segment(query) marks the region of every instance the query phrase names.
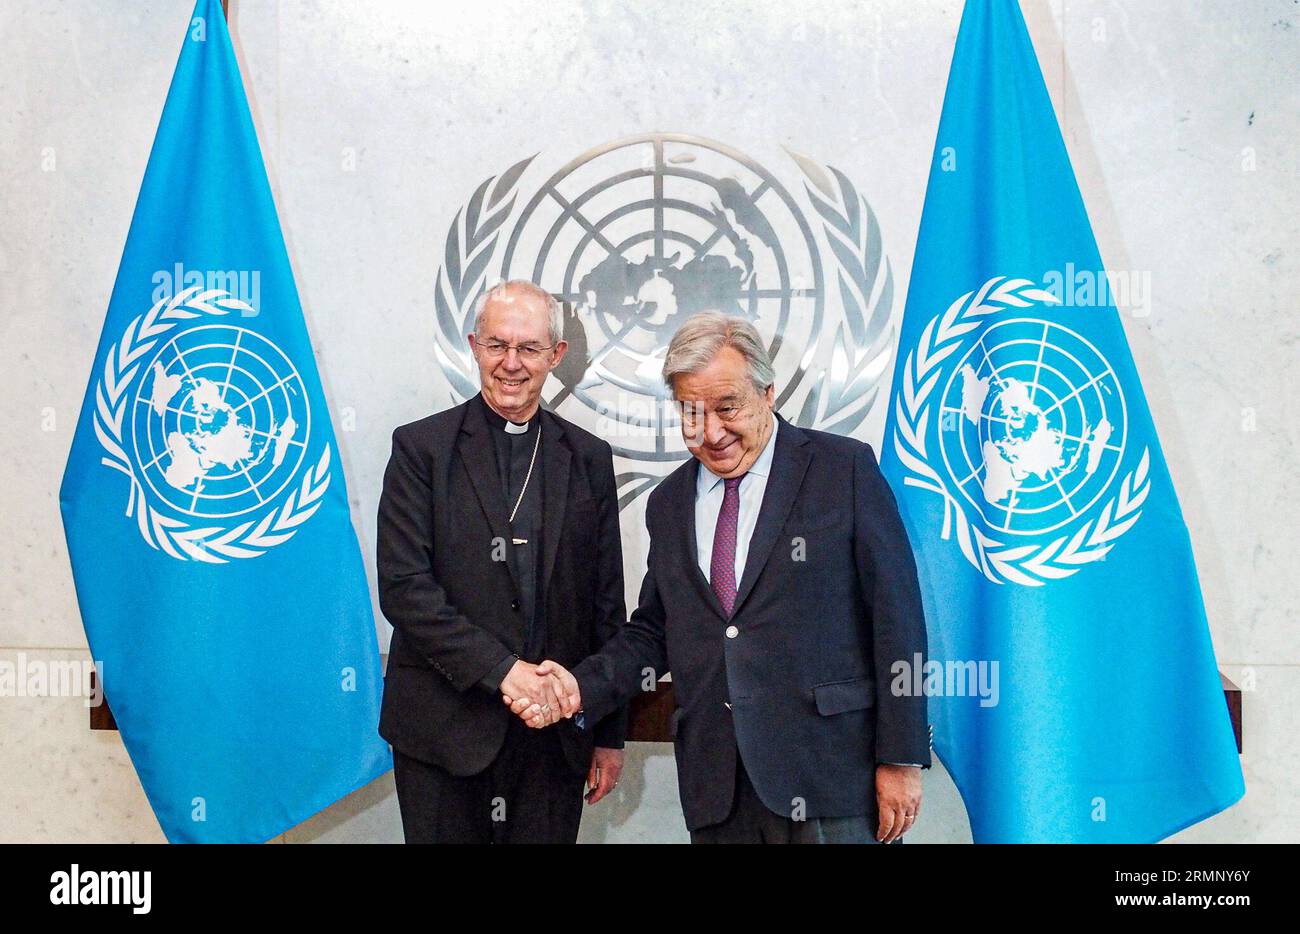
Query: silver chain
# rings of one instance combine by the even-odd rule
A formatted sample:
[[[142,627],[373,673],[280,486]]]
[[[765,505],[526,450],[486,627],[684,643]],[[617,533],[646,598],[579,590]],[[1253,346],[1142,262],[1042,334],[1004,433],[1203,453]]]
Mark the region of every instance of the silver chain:
[[[528,470],[519,496],[509,517],[509,522],[513,523],[516,514],[519,508],[528,486],[535,464],[538,451],[540,446],[541,426],[541,421],[539,418],[538,423],[538,431]]]

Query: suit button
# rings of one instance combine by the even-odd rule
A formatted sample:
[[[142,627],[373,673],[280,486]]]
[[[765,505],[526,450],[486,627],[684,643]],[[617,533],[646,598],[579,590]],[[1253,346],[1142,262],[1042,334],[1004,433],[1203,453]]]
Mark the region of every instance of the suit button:
[[[520,602],[517,598],[511,601],[511,609],[517,612],[520,608]]]
[[[725,631],[726,638],[733,639],[738,636],[739,632],[738,628],[734,625],[729,625]]]

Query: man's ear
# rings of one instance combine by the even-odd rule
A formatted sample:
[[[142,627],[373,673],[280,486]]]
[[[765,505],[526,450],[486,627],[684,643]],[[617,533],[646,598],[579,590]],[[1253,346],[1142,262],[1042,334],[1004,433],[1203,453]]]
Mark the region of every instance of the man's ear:
[[[775,396],[774,384],[772,384],[767,387],[765,394],[765,398],[770,408],[774,408]]]
[[[561,340],[555,345],[554,352],[554,356],[549,369],[553,370],[559,365],[568,349],[568,344],[566,340]]]

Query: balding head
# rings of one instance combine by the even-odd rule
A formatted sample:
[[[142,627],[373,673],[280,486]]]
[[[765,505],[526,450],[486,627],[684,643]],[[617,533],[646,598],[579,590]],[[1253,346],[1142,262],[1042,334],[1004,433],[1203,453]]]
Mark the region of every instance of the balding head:
[[[497,283],[485,291],[477,300],[474,307],[474,333],[481,338],[484,314],[489,304],[512,304],[516,302],[533,300],[544,305],[547,318],[548,337],[547,344],[558,344],[563,338],[563,317],[561,305],[550,293],[536,284],[527,280],[517,279]]]

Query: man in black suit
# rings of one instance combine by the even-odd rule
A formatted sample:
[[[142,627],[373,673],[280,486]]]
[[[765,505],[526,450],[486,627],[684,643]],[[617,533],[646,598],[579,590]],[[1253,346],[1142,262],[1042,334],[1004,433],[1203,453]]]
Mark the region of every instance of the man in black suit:
[[[671,671],[677,707],[672,719],[683,813],[695,842],[893,842],[914,824],[921,800],[920,770],[930,765],[925,697],[911,695],[909,670],[926,651],[926,634],[914,558],[893,497],[867,443],[797,427],[774,414],[774,372],[765,348],[752,324],[710,312],[691,319],[674,335],[662,373],[681,407],[683,435],[694,456],[653,491],[645,513],[651,544],[639,606],[619,635],[569,673],[559,660],[545,662],[537,671],[560,676],[586,716],[600,717],[636,695],[647,673]],[[545,725],[537,704],[515,703],[512,709],[533,726]]]
[[[560,305],[533,283],[514,281],[497,285],[480,297],[469,342],[480,371],[481,393],[466,403],[396,429],[379,508],[378,567],[380,606],[393,628],[379,731],[394,747],[395,782],[407,842],[575,842],[586,777],[592,804],[614,787],[622,767],[625,718],[618,705],[581,723],[560,717],[564,691],[557,677],[537,675],[533,662],[547,657],[572,665],[599,649],[626,619],[617,497],[610,445],[538,406],[543,383],[565,354]],[[559,723],[554,730],[530,731],[503,704],[503,696],[530,703],[540,723]]]

